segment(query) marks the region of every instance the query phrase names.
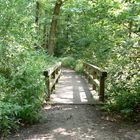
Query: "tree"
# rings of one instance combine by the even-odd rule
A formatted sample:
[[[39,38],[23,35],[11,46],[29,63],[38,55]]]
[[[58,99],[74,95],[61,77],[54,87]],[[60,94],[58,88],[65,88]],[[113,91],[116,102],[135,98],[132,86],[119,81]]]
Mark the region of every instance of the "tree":
[[[50,55],[54,55],[55,42],[57,27],[58,17],[60,13],[60,9],[63,3],[63,1],[61,0],[57,0],[54,8],[52,20],[51,25],[49,36],[48,45],[48,54]]]

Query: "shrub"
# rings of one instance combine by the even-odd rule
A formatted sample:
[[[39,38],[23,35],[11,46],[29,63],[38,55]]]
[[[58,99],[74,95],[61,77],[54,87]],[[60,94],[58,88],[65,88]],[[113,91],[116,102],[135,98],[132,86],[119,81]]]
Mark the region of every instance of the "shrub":
[[[79,73],[82,73],[83,71],[83,60],[77,60],[76,62],[75,71]]]
[[[4,102],[0,101],[0,128],[2,132],[2,134],[4,137],[8,135],[9,134],[11,129],[15,129],[14,130],[18,128],[19,123],[19,119],[17,119],[17,116],[21,109],[21,108],[18,104],[14,104],[6,102]]]
[[[74,69],[76,72],[81,73],[83,72],[83,60],[78,59],[78,60],[73,57],[69,56],[67,57],[65,57],[60,59],[62,62],[62,66],[65,66],[63,67]]]
[[[108,103],[105,107],[105,109],[109,110],[107,111],[112,111],[120,113],[125,119],[135,120],[138,116],[139,118],[140,106],[140,92],[130,93],[125,91],[124,92],[120,92],[122,93],[118,95],[113,98],[111,98],[111,101],[110,99]],[[140,89],[138,90],[140,91]]]
[[[74,69],[76,65],[76,59],[72,58],[74,57],[69,56],[67,57],[61,58],[62,64],[62,66]]]
[[[43,70],[48,67],[54,64],[56,60],[51,57],[47,56],[46,53],[41,50],[36,51],[31,49],[20,46],[16,46],[15,48],[14,46],[6,49],[1,47],[2,53],[0,64],[3,67],[0,67],[0,93],[1,91],[0,100],[0,130],[3,134],[4,136],[8,134],[9,133],[11,129],[16,128],[18,127],[20,123],[33,123],[39,120],[41,107],[43,103],[45,95],[44,93],[45,85],[43,73]]]

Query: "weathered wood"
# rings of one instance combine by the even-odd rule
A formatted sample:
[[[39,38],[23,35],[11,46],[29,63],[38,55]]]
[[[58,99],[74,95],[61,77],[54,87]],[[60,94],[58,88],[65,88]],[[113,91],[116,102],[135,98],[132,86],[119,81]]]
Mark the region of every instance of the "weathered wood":
[[[56,65],[44,71],[44,72],[46,75],[47,76],[53,75],[52,74],[53,72],[61,68],[61,62],[58,62]]]
[[[99,94],[99,99],[100,101],[104,101],[104,97],[105,83],[105,77],[103,76],[100,77],[100,81]]]
[[[94,80],[92,81],[95,82],[94,84],[93,82],[93,91],[94,90],[96,90],[96,83],[95,79],[96,79],[97,75],[97,74],[94,70],[93,73],[93,78]]]
[[[59,78],[61,74],[61,63],[60,62],[58,63],[53,67],[44,71],[43,74],[45,77],[45,81],[47,89],[48,97],[49,99],[50,95],[55,88],[56,83],[57,83]]]
[[[96,66],[89,63],[85,63],[86,66],[90,69],[92,69],[96,72],[100,74],[102,73],[102,69]]]
[[[87,78],[90,83],[92,83],[93,89],[94,90],[96,90],[98,87],[99,91],[99,99],[100,101],[104,101],[105,84],[105,80],[107,76],[107,72],[103,71],[102,69],[98,67],[88,63],[84,63],[84,73],[85,73]]]

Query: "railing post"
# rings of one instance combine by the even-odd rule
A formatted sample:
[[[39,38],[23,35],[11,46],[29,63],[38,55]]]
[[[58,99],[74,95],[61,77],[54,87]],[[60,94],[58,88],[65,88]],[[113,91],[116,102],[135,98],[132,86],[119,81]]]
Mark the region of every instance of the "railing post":
[[[89,78],[90,72],[90,67],[87,67],[88,77],[88,81],[90,84],[90,76]]]
[[[59,68],[57,68],[56,71],[56,76],[59,72]],[[59,77],[56,81],[56,83],[58,83]]]
[[[95,79],[97,78],[97,74],[94,70],[93,72],[93,76],[92,74],[94,80]],[[93,90],[96,90],[96,86],[97,85],[93,84]]]
[[[49,99],[51,91],[50,88],[50,76],[48,72],[49,71],[44,71],[45,80],[45,84],[47,88],[47,93],[49,95],[47,95]]]
[[[56,69],[52,74],[52,78],[55,79],[56,71]],[[55,88],[55,83],[54,85],[52,90],[56,89]]]
[[[50,86],[50,76],[47,76],[46,79],[46,84],[48,96],[49,99],[51,93]]]
[[[99,99],[100,101],[104,101],[104,93],[105,83],[105,79],[102,75],[100,78],[100,82],[99,95]]]
[[[105,78],[107,77],[107,73],[106,72],[102,72],[102,76],[101,74],[99,81],[100,80],[99,94],[99,100],[103,102],[104,102],[104,98],[105,86]]]

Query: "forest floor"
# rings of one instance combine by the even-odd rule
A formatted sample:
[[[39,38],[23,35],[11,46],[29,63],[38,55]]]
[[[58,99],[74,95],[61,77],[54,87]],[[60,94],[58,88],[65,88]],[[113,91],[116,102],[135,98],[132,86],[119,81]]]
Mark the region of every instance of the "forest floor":
[[[74,71],[70,70],[64,69],[62,75],[56,88],[55,94],[52,94],[50,100],[51,104],[44,105],[42,113],[42,118],[40,123],[31,126],[25,127],[15,134],[7,139],[10,140],[140,140],[140,123],[129,123],[123,121],[117,117],[112,117],[107,113],[100,110],[100,106],[95,104],[94,100],[92,100],[92,94],[87,84],[81,76],[77,75]]]

